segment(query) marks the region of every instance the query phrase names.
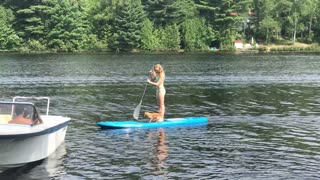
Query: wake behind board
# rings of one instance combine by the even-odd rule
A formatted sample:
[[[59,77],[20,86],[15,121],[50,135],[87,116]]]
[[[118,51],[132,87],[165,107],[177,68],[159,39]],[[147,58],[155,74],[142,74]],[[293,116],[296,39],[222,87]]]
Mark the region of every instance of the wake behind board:
[[[108,129],[127,128],[158,128],[165,127],[184,126],[192,126],[205,125],[209,122],[207,117],[186,117],[184,118],[170,118],[166,119],[162,122],[147,122],[127,121],[105,121],[97,122],[97,125],[101,127],[102,128]]]

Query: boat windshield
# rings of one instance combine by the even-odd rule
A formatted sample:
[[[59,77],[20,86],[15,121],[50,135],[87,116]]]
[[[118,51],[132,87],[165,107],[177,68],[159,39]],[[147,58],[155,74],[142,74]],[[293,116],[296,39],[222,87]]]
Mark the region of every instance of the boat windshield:
[[[10,102],[0,102],[0,124],[5,124],[10,123],[15,124],[19,124],[34,125],[42,123],[42,121],[35,107],[32,103]]]

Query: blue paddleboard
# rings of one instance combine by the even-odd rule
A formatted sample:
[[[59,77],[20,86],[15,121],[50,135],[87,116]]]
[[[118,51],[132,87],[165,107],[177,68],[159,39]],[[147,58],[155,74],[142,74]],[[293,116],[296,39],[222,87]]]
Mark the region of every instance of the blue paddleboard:
[[[112,129],[121,128],[157,128],[164,127],[183,126],[188,126],[205,125],[209,122],[207,117],[186,117],[184,118],[170,118],[166,119],[162,122],[148,122],[128,121],[105,121],[97,122],[97,125],[101,127],[102,128]]]

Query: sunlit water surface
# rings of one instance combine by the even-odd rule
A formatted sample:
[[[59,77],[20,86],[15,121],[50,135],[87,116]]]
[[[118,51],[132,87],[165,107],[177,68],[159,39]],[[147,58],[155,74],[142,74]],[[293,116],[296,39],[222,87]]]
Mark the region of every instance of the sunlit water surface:
[[[10,100],[15,96],[49,96],[51,100],[50,114],[67,116],[72,118],[68,128],[65,143],[53,154],[45,160],[0,174],[0,179],[212,179],[320,179],[320,112],[319,108],[320,102],[319,88],[320,84],[320,55],[269,55],[187,54],[77,54],[44,54],[36,55],[2,54],[0,60],[0,82],[1,100]],[[148,75],[148,70],[156,63],[161,63],[166,69],[166,117],[208,116],[209,122],[208,126],[182,127],[156,129],[101,130],[95,123],[99,121],[113,121],[131,119],[134,108],[139,103]],[[140,111],[156,111],[155,88],[149,85]],[[140,121],[145,121],[141,115]]]

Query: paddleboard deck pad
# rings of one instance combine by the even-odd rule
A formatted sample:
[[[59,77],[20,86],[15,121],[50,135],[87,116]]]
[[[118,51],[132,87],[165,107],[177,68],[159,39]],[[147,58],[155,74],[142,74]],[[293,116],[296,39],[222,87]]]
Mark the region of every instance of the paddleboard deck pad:
[[[129,121],[128,120],[122,121],[103,121],[97,122],[97,125],[101,127],[101,128],[108,129],[128,128],[158,128],[165,127],[184,126],[192,126],[205,125],[209,122],[207,117],[185,117],[183,118],[170,118],[166,119],[162,122],[149,122]]]

